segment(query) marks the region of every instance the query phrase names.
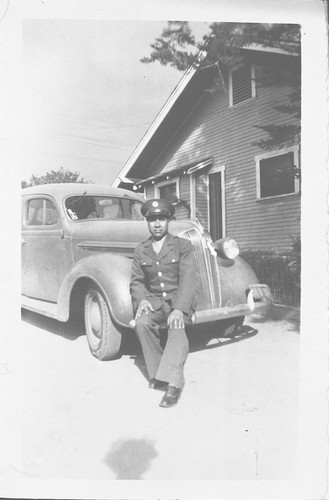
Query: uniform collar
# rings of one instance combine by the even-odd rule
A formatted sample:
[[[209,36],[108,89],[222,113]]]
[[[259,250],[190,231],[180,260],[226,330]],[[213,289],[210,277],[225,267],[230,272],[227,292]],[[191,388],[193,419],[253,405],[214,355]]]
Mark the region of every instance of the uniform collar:
[[[144,253],[145,253],[150,257],[155,260],[157,259],[159,260],[163,258],[171,249],[174,243],[174,237],[169,233],[168,233],[165,238],[163,245],[159,254],[156,254],[153,249],[152,244],[152,238],[150,237],[144,244]]]

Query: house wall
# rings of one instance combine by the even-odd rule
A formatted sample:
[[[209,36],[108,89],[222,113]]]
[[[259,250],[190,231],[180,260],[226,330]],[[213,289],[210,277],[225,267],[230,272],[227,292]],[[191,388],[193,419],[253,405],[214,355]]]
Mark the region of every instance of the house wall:
[[[179,178],[179,197],[184,200],[190,201],[190,177],[186,175]],[[185,218],[189,218],[190,214],[187,208],[182,206],[178,206],[175,211],[175,218],[180,219]],[[145,195],[146,199],[150,199],[156,197],[155,188],[155,184],[147,184],[145,187]]]
[[[271,124],[295,124],[296,120],[292,115],[278,111],[273,107],[288,103],[291,88],[282,85],[264,86],[257,84],[261,69],[256,67],[256,98],[242,103],[233,108],[229,108],[229,96],[227,91],[223,94],[207,92],[190,113],[176,135],[161,153],[152,169],[152,175],[166,172],[201,161],[209,157],[213,157],[213,167],[225,165],[226,234],[236,239],[242,248],[251,248],[285,250],[291,248],[291,235],[295,236],[299,232],[300,202],[300,194],[291,194],[269,199],[256,200],[256,156],[265,153],[254,142],[267,137],[267,133],[255,127]],[[196,181],[196,213],[204,225],[208,225],[206,178],[203,170]],[[190,201],[190,175],[182,175],[180,182],[180,197]],[[151,190],[147,187],[146,192],[148,198]]]

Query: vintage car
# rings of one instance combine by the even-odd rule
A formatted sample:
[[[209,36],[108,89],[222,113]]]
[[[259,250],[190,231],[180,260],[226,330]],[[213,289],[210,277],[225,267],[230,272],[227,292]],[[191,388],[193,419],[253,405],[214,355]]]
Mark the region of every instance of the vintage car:
[[[36,186],[22,189],[22,307],[63,322],[68,321],[72,309],[84,312],[86,334],[92,354],[100,360],[113,359],[119,355],[122,336],[133,332],[134,319],[129,287],[133,253],[137,244],[149,237],[148,227],[140,211],[143,200],[141,196],[130,191],[96,184],[68,183]],[[248,264],[240,257],[237,242],[227,237],[214,242],[197,220],[171,220],[169,227],[170,233],[188,239],[193,244],[198,276],[196,306],[191,329],[202,322],[212,326],[220,322],[227,335],[241,325],[246,314],[264,315],[272,302],[270,291],[267,285],[259,284],[255,274]]]

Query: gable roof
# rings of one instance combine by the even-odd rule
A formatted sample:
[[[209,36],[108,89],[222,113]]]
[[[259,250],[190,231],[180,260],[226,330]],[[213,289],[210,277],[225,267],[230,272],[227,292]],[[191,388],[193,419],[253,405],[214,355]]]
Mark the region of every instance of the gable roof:
[[[163,144],[171,135],[178,124],[177,119],[177,115],[186,113],[194,98],[196,89],[201,88],[210,81],[214,73],[218,72],[217,66],[213,65],[201,68],[190,67],[179,82],[158,114],[148,130],[114,181],[112,185],[116,187],[123,183],[127,183],[140,180],[140,176],[134,173],[144,166],[149,167],[152,160],[158,149],[159,142]],[[129,174],[129,178],[125,177]]]
[[[147,173],[154,160],[159,143],[164,143],[173,132],[173,127],[177,126],[177,115],[188,107],[188,103],[193,101],[193,97],[197,88],[202,88],[205,83],[209,83],[214,74],[219,71],[216,64],[199,68],[195,64],[187,70],[170,95],[168,99],[135,149],[111,185],[117,187],[120,185],[138,184],[141,179],[138,173],[141,168]],[[256,44],[251,44],[243,49],[247,51],[264,52],[280,55],[289,56],[298,56],[298,52],[291,52],[275,47],[267,47]],[[145,176],[150,179],[149,174]]]
[[[196,67],[191,66],[186,72],[182,78],[178,83],[160,111],[145,134],[128,160],[114,181],[113,186],[117,187],[122,182],[129,182],[129,179],[125,179],[125,177],[138,158],[142,153],[144,149],[157,129],[169,112],[178,98],[196,73],[197,69]]]

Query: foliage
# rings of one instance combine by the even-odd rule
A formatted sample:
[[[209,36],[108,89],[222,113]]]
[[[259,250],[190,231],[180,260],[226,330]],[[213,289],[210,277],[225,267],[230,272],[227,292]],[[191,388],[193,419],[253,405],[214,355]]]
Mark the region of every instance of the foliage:
[[[162,65],[169,65],[181,71],[185,70],[193,63],[197,46],[195,39],[187,22],[176,21],[169,21],[167,28],[163,30],[161,37],[156,38],[154,43],[150,45],[153,51],[149,57],[145,57],[140,60],[144,63],[149,63],[157,61]]]
[[[300,234],[295,237],[292,237],[292,250],[283,253],[275,252],[270,250],[248,249],[243,249],[240,254],[251,266],[254,270],[258,279],[261,283],[265,283],[270,287],[275,304],[298,307],[300,306],[301,281],[300,283],[301,271],[301,253]]]
[[[181,71],[186,70],[190,67],[200,68],[211,65],[216,65],[218,69],[218,79],[214,87],[206,90],[213,92],[214,90],[221,91],[225,90],[225,80],[224,76],[227,68],[244,60],[244,52],[240,49],[254,44],[267,47],[278,48],[290,53],[300,55],[300,25],[286,24],[232,23],[212,23],[209,27],[209,33],[204,35],[201,42],[197,42],[188,23],[184,21],[169,21],[167,26],[151,46],[151,55],[140,60],[144,63],[152,63],[157,61],[162,65],[169,65]],[[301,106],[301,95],[300,58],[296,58],[299,64],[287,64],[282,67],[281,63],[268,65],[262,79],[262,85],[273,85],[282,81],[293,89],[290,95],[288,103],[275,107],[278,111],[294,116],[299,123]],[[254,143],[262,149],[269,150],[283,143],[292,144],[300,141],[300,125],[278,125],[270,123],[258,128],[263,129],[267,134],[267,138]]]
[[[62,166],[58,171],[52,170],[44,175],[38,176],[32,175],[29,181],[21,181],[21,186],[22,188],[45,184],[64,183],[88,183],[91,181],[86,181],[84,178],[80,177],[80,172],[73,172],[69,170],[65,169],[65,171]]]
[[[284,124],[280,125],[272,124],[260,126],[254,125],[254,127],[262,130],[268,133],[267,137],[254,142],[251,144],[259,146],[262,149],[269,150],[273,149],[279,144],[283,146],[289,147],[293,146],[296,142],[296,138],[300,136],[300,125]]]
[[[187,70],[192,65],[200,67],[216,64],[221,68],[240,62],[243,56],[240,48],[253,44],[257,44],[269,47],[280,48],[288,52],[300,53],[300,31],[298,25],[286,24],[235,23],[212,23],[209,27],[209,34],[204,35],[201,42],[197,42],[188,23],[184,21],[169,21],[167,26],[162,33],[150,46],[153,49],[149,57],[142,58],[141,62],[150,63],[157,61],[163,65],[169,65],[181,71]]]
[[[296,286],[300,286],[301,266],[301,238],[299,233],[296,237],[291,237],[292,239],[292,248],[291,259],[288,265],[288,268],[292,276],[295,278],[296,282]]]

